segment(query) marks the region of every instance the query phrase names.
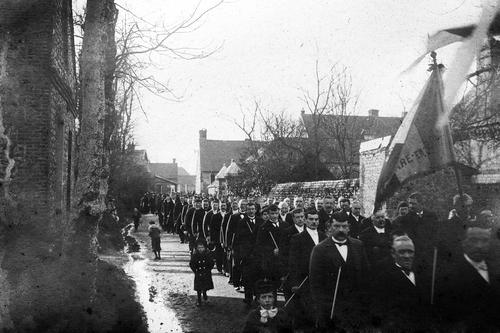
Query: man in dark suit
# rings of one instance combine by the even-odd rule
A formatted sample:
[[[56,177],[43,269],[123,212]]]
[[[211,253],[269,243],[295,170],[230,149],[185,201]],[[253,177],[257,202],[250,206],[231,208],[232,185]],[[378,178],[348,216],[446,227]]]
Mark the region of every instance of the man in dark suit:
[[[464,231],[469,222],[474,219],[471,211],[473,202],[472,197],[465,193],[461,196],[457,194],[453,198],[453,204],[454,208],[451,210],[447,220],[440,225],[439,238],[439,252],[441,261],[445,264],[454,263],[462,259],[462,242],[464,238]]]
[[[236,260],[234,250],[233,243],[236,236],[236,231],[240,221],[246,217],[247,201],[244,199],[240,199],[238,203],[238,211],[230,216],[228,220],[226,231],[226,239],[227,247],[231,254],[232,259],[230,280],[237,291],[240,291],[241,285],[241,277],[240,261]]]
[[[347,220],[349,223],[349,236],[354,238],[358,238],[359,234],[364,228],[362,223],[365,218],[360,215],[361,210],[361,206],[359,202],[355,202],[352,207],[349,199],[345,197],[340,197],[338,201],[340,209],[333,213],[333,217],[337,220]]]
[[[434,248],[438,245],[439,228],[438,219],[436,214],[424,208],[423,203],[423,198],[420,193],[416,192],[407,197],[410,211],[407,215],[396,218],[393,223],[394,230],[400,230],[406,233],[412,239],[415,246],[415,250],[418,256],[415,262],[415,270],[423,272],[429,276],[431,275]]]
[[[228,245],[228,242],[231,241],[232,243],[232,235],[228,227],[231,216],[238,213],[238,203],[236,200],[232,200],[230,204],[231,206],[230,208],[223,218],[222,229],[222,241],[224,253],[225,254],[224,259],[224,269],[226,277],[230,275],[232,268],[232,257],[231,250]],[[231,277],[228,283],[232,283]],[[228,240],[228,235],[230,237]]]
[[[210,220],[209,226],[210,244],[214,249],[215,259],[216,263],[216,267],[219,273],[222,273],[223,267],[223,262],[224,254],[222,245],[223,241],[222,232],[222,227],[223,219],[226,214],[226,202],[220,202],[220,210],[214,212]]]
[[[304,231],[304,210],[301,208],[295,208],[291,213],[293,217],[293,225],[285,228],[284,232],[281,234],[280,247],[280,256],[283,263],[284,271],[284,275],[286,279],[283,284],[283,290],[286,301],[291,295],[291,286],[288,281],[289,274],[288,269],[289,250],[290,240],[292,236]]]
[[[287,226],[285,222],[279,222],[278,219],[279,211],[277,205],[270,205],[268,209],[269,215],[269,220],[263,224],[257,233],[256,246],[259,256],[260,266],[262,270],[262,278],[266,278],[276,284],[276,288],[281,284],[281,280],[284,276],[284,270],[282,258],[280,256],[281,246],[280,242],[282,233],[283,235]]]
[[[414,332],[424,331],[431,328],[430,313],[430,281],[422,277],[418,272],[414,272],[413,265],[415,254],[415,248],[411,239],[407,236],[396,236],[392,242],[391,254],[393,260],[384,265],[379,266],[377,270],[374,270],[375,276],[372,281],[373,302],[371,315],[381,324],[382,331],[399,332],[407,331]],[[384,220],[382,217],[378,220]]]
[[[366,300],[366,275],[368,266],[362,242],[348,236],[349,228],[348,220],[338,221],[333,218],[331,223],[327,223],[327,234],[332,235],[313,248],[310,261],[309,275],[312,298],[316,306],[318,327],[317,332],[325,332],[337,330],[357,331],[364,326],[365,313],[364,304]],[[336,301],[332,321],[331,314],[333,305],[334,293],[337,289]],[[338,279],[338,288],[336,287]]]
[[[488,256],[491,243],[491,229],[479,223],[472,222],[466,228],[465,234],[462,244],[462,257],[444,273],[437,284],[438,288],[436,299],[445,320],[450,325],[444,329],[450,331],[485,332],[497,332],[500,328],[500,317],[498,313],[500,306],[500,275],[497,268],[492,265]]]
[[[361,215],[361,206],[360,202],[356,201],[354,201],[351,205],[350,213],[348,215],[348,220],[350,227],[350,236],[354,238],[359,238],[359,233],[360,235],[361,231],[365,229],[363,225],[363,221],[365,220],[365,217]]]
[[[332,216],[334,212],[334,208],[335,206],[333,197],[327,196],[323,199],[323,207],[319,210],[318,211],[319,219],[319,223],[318,230],[324,232],[326,231],[325,226],[326,223],[331,221]]]
[[[178,217],[176,224],[177,224],[176,229],[180,239],[181,243],[185,243],[186,239],[185,240],[184,229],[184,222],[185,216],[187,212],[190,207],[189,204],[184,196],[181,196],[180,199],[182,205],[181,212]]]
[[[255,245],[257,233],[263,222],[260,218],[256,217],[256,206],[254,202],[249,202],[244,217],[239,220],[237,225],[233,245],[234,257],[236,262],[238,262],[240,267],[245,296],[244,301],[247,305],[251,305],[253,300],[254,292],[253,288],[255,283],[259,277],[259,261]]]
[[[199,232],[198,226],[201,226],[203,219],[205,215],[205,211],[202,207],[202,200],[199,198],[194,198],[194,206],[187,211],[185,221],[185,229],[187,232],[189,243],[189,248],[191,252],[193,250],[196,239],[198,238]]]
[[[313,208],[305,211],[305,216],[306,230],[291,237],[289,249],[289,259],[288,263],[289,271],[289,282],[292,292],[295,293],[294,298],[291,304],[295,328],[305,330],[310,329],[314,329],[314,313],[308,280],[310,257],[313,247],[326,238],[326,235],[322,232],[317,230],[319,223],[318,212]]]
[[[285,261],[285,263],[288,263],[288,259],[289,251],[290,240],[292,236],[304,231],[304,226],[305,222],[304,215],[304,210],[300,208],[295,208],[291,213],[293,217],[293,225],[288,227],[286,223],[284,231],[280,236],[281,237],[280,242],[280,255]]]
[[[292,210],[287,213],[284,220],[288,225],[288,226],[292,226],[294,225],[293,210],[298,209],[298,208],[303,210],[304,208],[304,202],[302,197],[298,196],[294,197],[294,198]]]
[[[363,243],[369,263],[372,267],[376,266],[381,261],[385,260],[391,256],[391,233],[390,226],[386,225],[385,211],[379,210],[371,216],[372,226],[365,229],[360,233],[359,238]]]
[[[210,223],[213,215],[219,212],[219,205],[220,205],[219,201],[215,200],[211,202],[211,210],[207,211],[202,222],[201,233],[203,238],[207,239],[207,243],[211,243],[209,238],[210,236]]]

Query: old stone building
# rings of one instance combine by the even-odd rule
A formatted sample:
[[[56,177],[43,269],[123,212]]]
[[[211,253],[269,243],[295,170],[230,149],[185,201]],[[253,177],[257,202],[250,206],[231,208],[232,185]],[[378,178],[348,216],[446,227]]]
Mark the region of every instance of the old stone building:
[[[48,312],[57,311],[59,300],[54,282],[59,278],[56,267],[63,251],[63,237],[70,210],[75,176],[75,152],[77,108],[75,94],[76,90],[75,53],[73,37],[72,6],[71,0],[20,0],[0,2],[0,146],[2,151],[0,155],[0,222],[2,230],[1,248],[6,252],[1,254],[4,281],[1,300],[0,326],[30,327],[32,323],[46,317]]]

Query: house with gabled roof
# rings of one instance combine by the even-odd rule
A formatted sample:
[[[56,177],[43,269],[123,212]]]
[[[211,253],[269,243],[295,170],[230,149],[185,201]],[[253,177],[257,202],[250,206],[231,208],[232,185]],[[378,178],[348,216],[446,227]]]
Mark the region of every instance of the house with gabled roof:
[[[199,131],[199,149],[197,153],[196,189],[196,193],[206,192],[209,185],[213,183],[217,174],[218,174],[224,164],[228,166],[230,165],[232,160],[238,161],[244,151],[250,148],[250,141],[244,140],[207,140],[207,130],[203,129]]]
[[[179,192],[188,193],[192,193],[195,191],[196,177],[195,175],[192,175],[187,172],[184,168],[179,166],[177,172],[178,190]]]
[[[320,160],[336,178],[355,178],[359,176],[359,149],[361,142],[395,134],[402,121],[403,117],[387,117],[378,115],[380,110],[370,109],[367,116],[344,114],[346,115],[328,114],[317,115],[315,114],[306,114],[304,110],[301,111],[301,116],[306,132],[307,138],[311,140],[318,140],[319,144],[323,145],[322,153]]]

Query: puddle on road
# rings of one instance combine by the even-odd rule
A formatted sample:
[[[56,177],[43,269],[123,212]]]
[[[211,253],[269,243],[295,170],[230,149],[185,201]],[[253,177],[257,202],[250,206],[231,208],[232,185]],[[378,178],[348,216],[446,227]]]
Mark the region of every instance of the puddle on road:
[[[157,288],[151,284],[151,277],[147,270],[146,264],[146,260],[131,256],[130,262],[125,265],[124,270],[136,283],[136,290],[137,296],[144,309],[148,323],[148,329],[150,333],[161,333],[165,332],[172,333],[183,333],[181,326],[173,310],[163,304],[162,298]]]

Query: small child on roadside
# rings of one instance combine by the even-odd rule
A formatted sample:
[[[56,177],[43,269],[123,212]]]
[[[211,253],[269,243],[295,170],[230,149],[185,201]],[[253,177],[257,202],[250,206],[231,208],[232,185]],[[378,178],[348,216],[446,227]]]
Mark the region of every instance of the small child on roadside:
[[[152,247],[153,252],[155,255],[155,260],[160,260],[161,258],[160,254],[161,248],[160,244],[161,242],[160,236],[161,232],[161,229],[156,225],[154,221],[150,221],[149,232],[149,237],[151,237]]]
[[[140,223],[140,219],[142,215],[138,209],[136,208],[134,208],[133,215],[132,214],[134,226],[136,232],[138,229],[138,227]]]
[[[282,309],[275,307],[276,297],[275,299],[276,288],[271,281],[263,280],[256,281],[255,291],[259,305],[257,309],[252,310],[248,315],[242,333],[257,333],[261,332],[278,333],[293,333],[293,329],[291,320],[287,313]]]
[[[211,271],[214,266],[214,261],[210,252],[208,249],[205,239],[198,239],[195,244],[195,247],[191,256],[190,267],[195,274],[194,283],[194,288],[197,292],[197,301],[196,305],[201,307],[201,300],[203,294],[203,300],[207,301],[208,299],[206,291],[214,288]]]

